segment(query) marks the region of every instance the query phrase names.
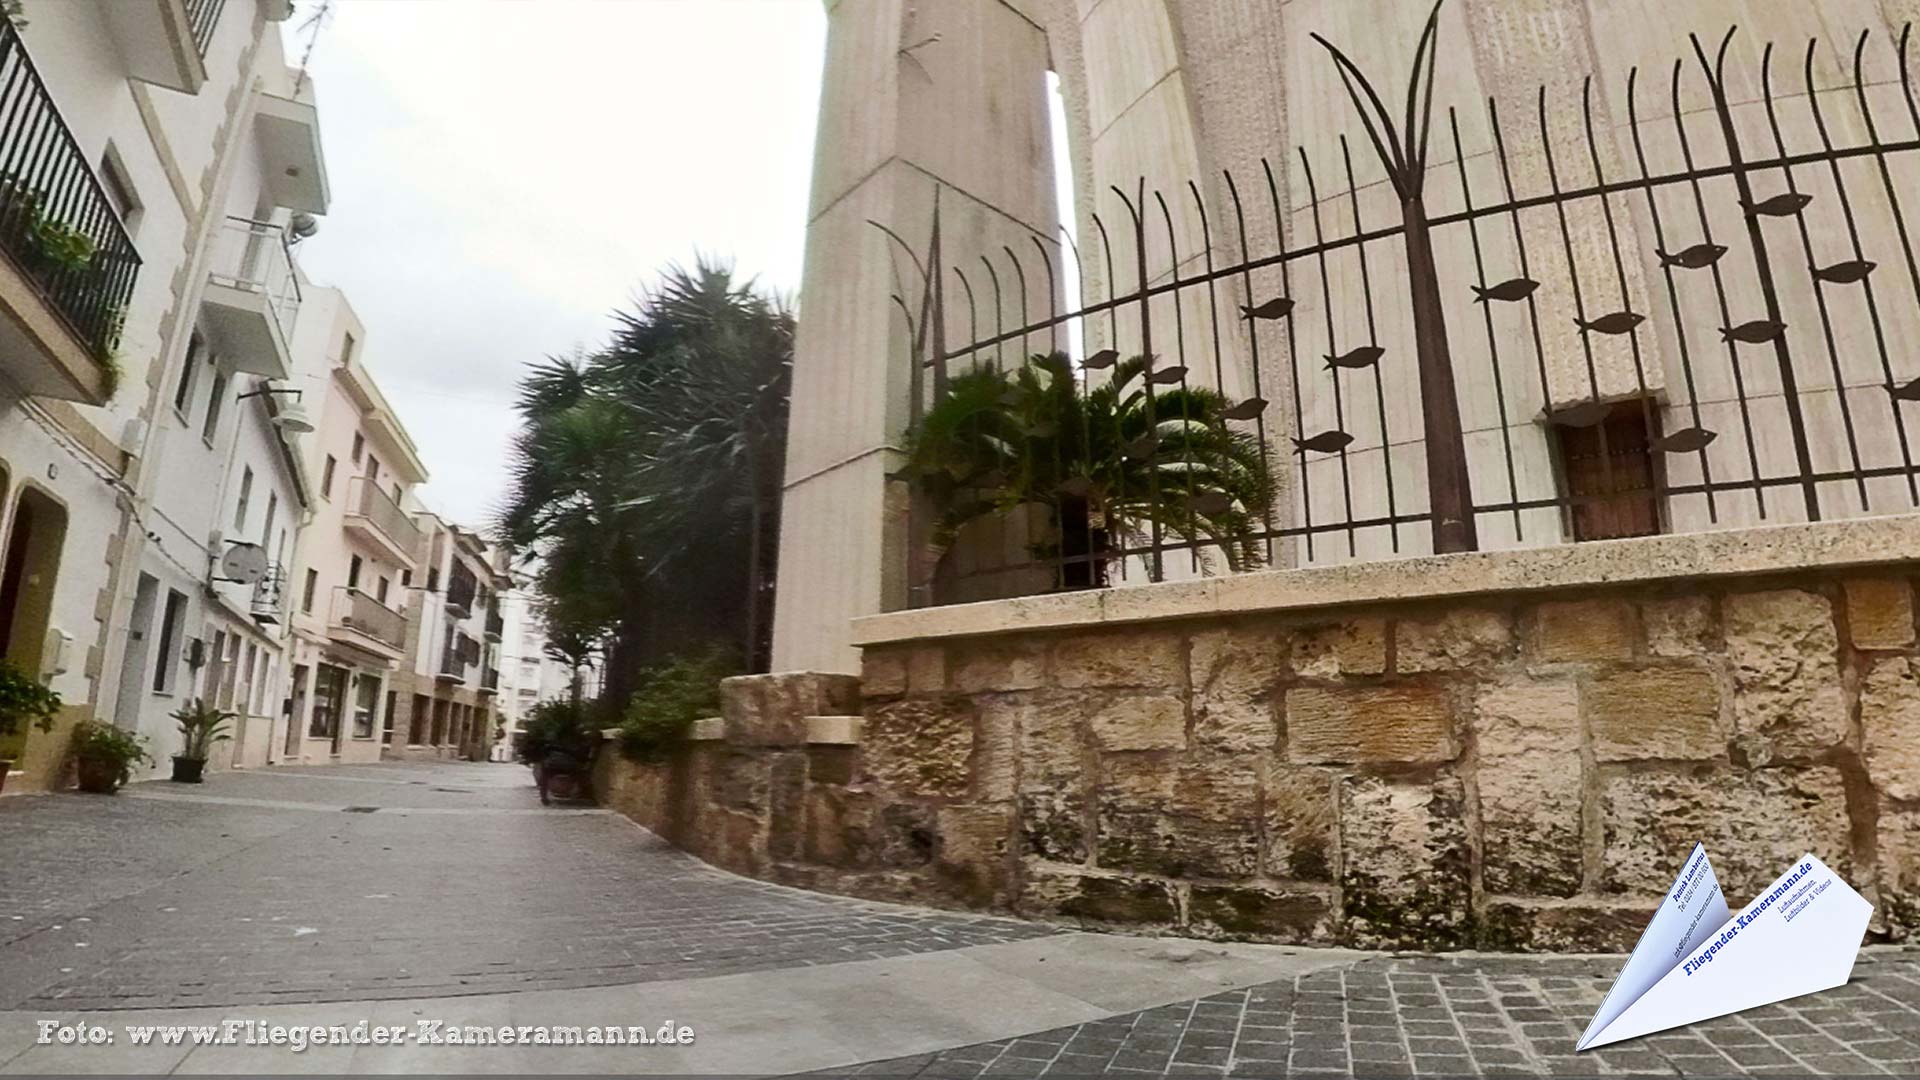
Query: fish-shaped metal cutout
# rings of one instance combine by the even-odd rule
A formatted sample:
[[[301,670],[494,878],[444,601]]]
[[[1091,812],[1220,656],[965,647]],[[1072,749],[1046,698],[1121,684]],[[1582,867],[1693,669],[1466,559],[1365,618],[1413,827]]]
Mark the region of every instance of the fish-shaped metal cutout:
[[[1780,337],[1785,328],[1784,323],[1763,319],[1757,319],[1732,327],[1721,327],[1720,331],[1723,341],[1757,344],[1775,340]]]
[[[1782,193],[1745,207],[1748,214],[1756,216],[1790,216],[1796,214],[1812,201],[1812,195],[1804,193]]]
[[[1655,253],[1664,266],[1676,267],[1686,269],[1697,269],[1710,266],[1729,250],[1723,245],[1703,242],[1688,247],[1678,252],[1670,253],[1656,249]]]
[[[1901,386],[1895,387],[1890,387],[1889,391],[1891,396],[1897,400],[1906,401],[1920,401],[1920,377],[1915,379]]]
[[[1325,356],[1327,370],[1339,368],[1350,369],[1361,369],[1374,365],[1384,353],[1383,347],[1375,345],[1368,345],[1358,347],[1338,356]]]
[[[1188,368],[1184,366],[1173,366],[1158,369],[1148,374],[1148,381],[1157,385],[1162,385],[1178,383],[1184,379],[1188,372]]]
[[[1551,422],[1559,426],[1575,428],[1591,427],[1603,421],[1613,412],[1615,402],[1587,401],[1552,413],[1550,417]]]
[[[1233,420],[1248,420],[1256,418],[1261,414],[1268,403],[1265,399],[1257,397],[1251,397],[1243,401],[1221,410],[1219,415],[1222,419]]]
[[[1517,277],[1488,287],[1470,286],[1474,294],[1474,303],[1482,303],[1490,301],[1512,302],[1524,299],[1532,294],[1539,286],[1539,282],[1523,277]]]
[[[1812,269],[1812,275],[1818,280],[1831,283],[1842,284],[1856,283],[1865,279],[1876,266],[1875,262],[1864,260],[1850,260]]]
[[[1061,494],[1077,498],[1082,498],[1089,494],[1092,488],[1092,483],[1089,478],[1082,476],[1071,477],[1057,485],[1056,491]]]
[[[1613,335],[1628,333],[1645,320],[1644,316],[1635,312],[1624,310],[1607,314],[1588,321],[1575,320],[1577,326],[1584,331]]]
[[[1281,297],[1266,301],[1256,306],[1241,305],[1243,318],[1276,320],[1285,317],[1293,310],[1295,302],[1291,298]]]
[[[1336,430],[1330,430],[1315,435],[1305,440],[1297,439],[1292,440],[1299,452],[1311,451],[1319,453],[1332,453],[1343,449],[1354,441],[1354,437],[1347,432]]]
[[[1090,369],[1103,369],[1111,367],[1118,361],[1120,355],[1118,351],[1113,349],[1102,349],[1085,358],[1082,363],[1083,368]]]
[[[1186,502],[1186,508],[1194,514],[1210,516],[1224,513],[1232,508],[1233,500],[1223,492],[1211,491],[1196,494]]]
[[[1133,460],[1144,460],[1151,456],[1160,445],[1160,438],[1158,432],[1149,432],[1126,443],[1122,448],[1124,456]]]
[[[1670,453],[1694,453],[1702,450],[1717,437],[1717,432],[1697,427],[1691,427],[1668,434],[1655,441],[1653,445],[1655,449]]]

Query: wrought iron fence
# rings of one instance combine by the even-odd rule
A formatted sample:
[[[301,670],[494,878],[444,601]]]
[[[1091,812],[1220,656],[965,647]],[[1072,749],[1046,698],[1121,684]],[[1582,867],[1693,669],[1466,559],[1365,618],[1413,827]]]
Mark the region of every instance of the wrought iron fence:
[[[226,0],[187,0],[186,7],[191,37],[200,56],[205,58],[213,32],[218,22]]]
[[[1588,77],[1572,102],[1541,88],[1518,122],[1496,103],[1434,111],[1438,5],[1420,42],[1398,123],[1356,62],[1325,41],[1366,134],[1361,153],[1341,134],[1332,171],[1303,150],[1249,180],[1228,172],[1169,192],[1113,187],[1085,245],[1035,235],[959,264],[945,257],[938,197],[925,250],[881,226],[910,260],[917,285],[893,296],[913,344],[908,459],[915,604],[1243,568],[1506,547],[1920,508],[1908,408],[1920,399],[1920,265],[1904,211],[1920,190],[1920,127],[1906,30],[1872,62],[1895,61],[1898,73],[1869,77],[1869,35],[1861,33],[1840,73],[1823,70],[1817,41],[1792,57],[1766,44],[1752,95],[1729,93],[1731,31],[1659,73],[1628,71],[1619,99]],[[1083,289],[1077,308],[1061,310],[1068,260]]]
[[[118,215],[35,67],[12,20],[0,17],[0,247],[29,278],[88,351],[104,362],[116,349],[141,260]]]

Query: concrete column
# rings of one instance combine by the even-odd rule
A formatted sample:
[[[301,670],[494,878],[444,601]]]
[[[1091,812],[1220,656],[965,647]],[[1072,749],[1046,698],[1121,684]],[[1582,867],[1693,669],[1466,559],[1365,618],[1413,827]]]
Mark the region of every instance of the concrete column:
[[[775,670],[855,671],[859,653],[848,645],[850,618],[906,606],[906,491],[885,478],[902,463],[898,448],[909,417],[911,364],[906,319],[889,297],[898,292],[917,313],[922,292],[914,267],[869,220],[892,226],[925,254],[936,185],[940,188],[945,263],[963,266],[982,290],[982,254],[995,258],[1006,294],[1007,327],[1017,325],[1019,304],[1002,245],[1015,249],[1029,268],[1031,315],[1043,313],[1047,298],[1032,237],[1052,245],[1057,230],[1045,88],[1047,37],[1025,5],[993,0],[833,0],[815,163],[785,483],[773,660]],[[950,342],[969,340],[967,309],[957,280],[949,274],[946,285]]]

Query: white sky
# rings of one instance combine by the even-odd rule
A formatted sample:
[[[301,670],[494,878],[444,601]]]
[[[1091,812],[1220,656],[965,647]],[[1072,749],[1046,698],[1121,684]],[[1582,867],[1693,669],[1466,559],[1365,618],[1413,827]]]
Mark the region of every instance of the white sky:
[[[433,479],[422,494],[427,506],[472,527],[485,527],[503,491],[515,384],[526,363],[604,342],[613,310],[626,310],[659,266],[705,253],[732,259],[737,270],[791,295],[798,292],[825,22],[821,0],[338,0],[335,18],[321,31],[312,63],[333,202],[318,234],[301,246],[301,263],[313,279],[344,289],[368,328],[364,357],[420,448]],[[284,28],[290,62],[297,64],[306,36],[298,31],[315,0],[304,0]]]

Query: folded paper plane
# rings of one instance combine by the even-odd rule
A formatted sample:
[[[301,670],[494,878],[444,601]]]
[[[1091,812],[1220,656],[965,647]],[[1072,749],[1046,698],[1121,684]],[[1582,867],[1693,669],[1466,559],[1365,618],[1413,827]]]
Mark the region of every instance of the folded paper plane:
[[[1587,1049],[1838,986],[1848,981],[1873,907],[1818,858],[1806,853],[1747,906],[1730,912],[1703,846],[1695,846],[1575,1049]]]

